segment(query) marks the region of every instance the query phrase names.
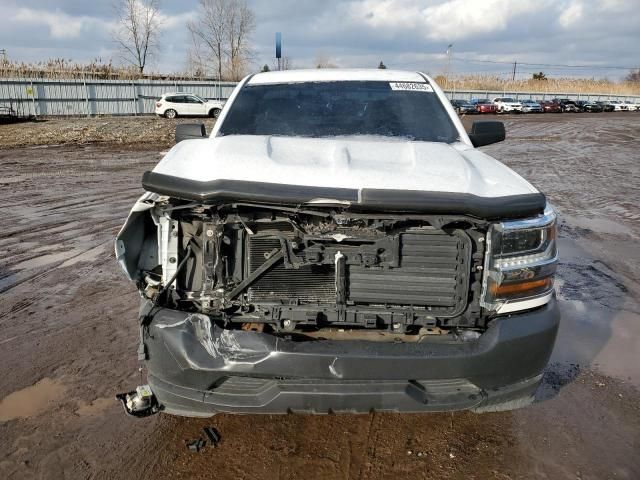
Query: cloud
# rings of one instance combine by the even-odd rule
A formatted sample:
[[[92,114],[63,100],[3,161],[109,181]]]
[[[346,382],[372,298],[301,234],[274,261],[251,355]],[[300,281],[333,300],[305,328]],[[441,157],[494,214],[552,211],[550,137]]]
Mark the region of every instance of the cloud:
[[[196,15],[196,11],[190,11],[178,14],[168,14],[162,11],[159,12],[159,17],[162,28],[165,29],[186,28],[187,21],[194,19]]]
[[[521,0],[514,2],[507,0],[485,0],[480,2],[472,0],[452,0],[441,4],[425,8],[422,12],[424,18],[426,35],[430,38],[436,40],[453,40],[478,36],[484,34],[505,30],[510,22],[521,15],[533,12],[544,7],[545,2],[538,0]]]
[[[569,5],[560,15],[558,19],[558,23],[565,29],[571,28],[582,20],[584,7],[583,8],[583,3],[579,0],[573,0]]]
[[[94,17],[82,16],[72,16],[58,10],[52,12],[46,10],[26,8],[19,8],[14,18],[18,22],[29,25],[38,26],[46,26],[49,30],[50,36],[55,39],[68,39],[80,37],[82,33],[88,29],[101,26],[102,22]]]
[[[434,73],[442,70],[446,63],[444,53],[449,43],[454,43],[454,54],[451,68],[458,73],[505,73],[511,66],[473,61],[478,60],[518,62],[518,75],[526,75],[541,69],[549,75],[574,75],[619,78],[629,72],[624,69],[566,69],[519,64],[532,63],[594,65],[637,65],[637,47],[640,43],[640,10],[635,2],[627,0],[322,0],[247,0],[256,15],[256,30],[252,37],[255,67],[273,63],[275,31],[283,32],[285,55],[291,57],[296,67],[312,67],[317,52],[323,51],[339,66],[375,67],[382,59],[388,67],[420,69]],[[111,1],[60,0],[0,0],[0,18],[9,19],[0,31],[0,46],[7,49],[11,59],[34,61],[60,57],[81,61],[91,60],[98,54],[106,59],[115,55],[111,32],[116,23]],[[164,72],[177,71],[184,67],[190,40],[185,23],[196,14],[197,0],[162,0],[161,16],[164,26],[160,44],[162,54],[157,56],[151,69]]]
[[[351,13],[354,21],[374,28],[391,30],[408,29],[417,31],[422,37],[433,40],[449,41],[474,37],[504,30],[515,17],[536,11],[544,7],[548,0],[520,0],[516,2],[508,0],[450,0],[424,7],[424,2],[416,0],[366,0],[352,4]]]

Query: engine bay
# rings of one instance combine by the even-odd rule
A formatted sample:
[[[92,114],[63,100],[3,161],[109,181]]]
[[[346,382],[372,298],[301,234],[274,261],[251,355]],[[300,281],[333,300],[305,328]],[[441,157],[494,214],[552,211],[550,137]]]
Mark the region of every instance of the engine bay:
[[[205,314],[224,327],[281,333],[299,333],[310,337],[328,335],[351,338],[366,338],[373,331],[375,339],[384,339],[385,331],[394,335],[416,336],[450,333],[460,328],[483,330],[486,325],[480,306],[486,231],[483,221],[462,216],[435,216],[400,213],[353,212],[335,205],[296,207],[253,203],[196,204],[164,197],[161,201],[149,203],[151,215],[144,215],[144,239],[140,247],[137,283],[142,296],[160,306]]]

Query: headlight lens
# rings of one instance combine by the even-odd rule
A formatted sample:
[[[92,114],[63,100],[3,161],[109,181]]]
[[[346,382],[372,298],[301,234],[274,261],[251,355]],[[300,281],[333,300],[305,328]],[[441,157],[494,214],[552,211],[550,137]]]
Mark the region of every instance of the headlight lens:
[[[530,219],[493,224],[487,235],[487,245],[488,253],[485,264],[482,306],[498,313],[503,313],[528,308],[546,303],[553,286],[553,277],[555,273],[557,262],[556,233],[556,214],[549,205],[542,216]]]

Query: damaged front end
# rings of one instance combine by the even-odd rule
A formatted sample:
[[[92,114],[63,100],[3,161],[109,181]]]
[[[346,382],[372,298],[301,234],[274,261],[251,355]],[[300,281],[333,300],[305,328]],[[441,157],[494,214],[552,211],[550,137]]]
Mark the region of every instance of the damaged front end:
[[[318,200],[305,205],[222,201],[190,201],[148,192],[137,202],[116,241],[116,256],[129,278],[135,281],[142,297],[140,359],[146,361],[150,385],[161,407],[171,413],[204,417],[221,411],[266,413],[388,410],[413,411],[486,408],[500,400],[532,396],[555,339],[558,317],[550,290],[555,261],[555,236],[546,231],[544,251],[553,240],[553,249],[543,268],[528,264],[516,274],[519,257],[503,271],[499,259],[510,257],[490,254],[496,244],[517,251],[522,240],[509,237],[500,244],[500,231],[514,232],[510,226],[467,215],[441,215],[351,208],[342,202]],[[515,312],[518,288],[509,286],[539,274],[545,278],[531,291],[522,290],[528,303],[516,324],[500,313]],[[515,361],[525,348],[537,349],[525,363]],[[535,234],[525,238],[527,248],[538,253]],[[555,216],[544,225],[555,230]],[[509,295],[498,296],[500,284]]]

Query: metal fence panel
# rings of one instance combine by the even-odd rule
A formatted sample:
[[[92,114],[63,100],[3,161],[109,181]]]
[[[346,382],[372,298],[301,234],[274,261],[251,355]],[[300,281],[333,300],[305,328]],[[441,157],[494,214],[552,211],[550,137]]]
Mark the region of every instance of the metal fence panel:
[[[37,116],[58,115],[145,115],[154,113],[156,99],[167,92],[189,92],[207,99],[227,99],[236,86],[235,82],[223,82],[184,80],[85,80],[81,79],[67,80],[16,78],[0,79],[0,106],[11,107],[20,115],[33,115]],[[446,90],[448,98],[467,100],[478,98],[512,97],[520,100],[524,99],[545,100],[556,98],[567,98],[575,100],[616,100],[640,102],[640,96],[629,96],[604,94],[583,94],[576,92],[541,93],[537,92],[514,92],[483,90]]]
[[[482,99],[486,98],[491,99],[498,97],[510,97],[519,100],[529,99],[538,100],[550,100],[556,98],[567,98],[573,100],[591,100],[595,101],[604,100],[604,101],[611,100],[640,102],[640,96],[620,95],[607,94],[605,93],[587,94],[576,92],[554,92],[550,93],[532,92],[518,92],[483,90],[445,90],[447,97],[451,99],[461,100]]]
[[[156,99],[165,93],[180,91],[193,93],[207,99],[219,98],[227,100],[237,83],[231,82],[197,81],[191,80],[87,80],[79,79],[67,80],[16,78],[12,79],[0,79],[0,106],[10,107],[19,115],[29,116],[102,115],[142,115],[154,113]]]

